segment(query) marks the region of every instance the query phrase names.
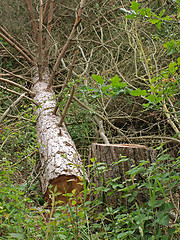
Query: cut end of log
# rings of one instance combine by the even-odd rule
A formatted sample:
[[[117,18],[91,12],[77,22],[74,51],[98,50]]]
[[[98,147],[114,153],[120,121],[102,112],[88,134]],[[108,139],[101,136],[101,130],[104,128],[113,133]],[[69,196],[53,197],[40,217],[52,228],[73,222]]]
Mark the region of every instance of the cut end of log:
[[[48,207],[51,207],[52,203],[52,194],[55,194],[55,205],[58,206],[67,204],[69,202],[71,206],[73,200],[77,201],[76,202],[76,204],[80,204],[83,197],[82,191],[84,187],[83,186],[83,181],[78,178],[77,176],[69,175],[71,176],[62,175],[55,179],[51,180],[49,186],[45,194],[45,199],[48,203]],[[67,193],[72,193],[73,190],[73,196],[66,196]]]

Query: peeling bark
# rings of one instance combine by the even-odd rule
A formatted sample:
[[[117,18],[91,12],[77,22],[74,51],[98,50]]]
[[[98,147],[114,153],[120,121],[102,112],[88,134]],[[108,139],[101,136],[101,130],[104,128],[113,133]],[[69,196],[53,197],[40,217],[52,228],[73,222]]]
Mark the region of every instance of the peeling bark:
[[[59,116],[53,114],[53,111],[56,105],[55,94],[52,88],[47,88],[48,84],[49,76],[49,72],[47,68],[43,75],[43,80],[39,81],[38,75],[37,73],[33,80],[34,82],[33,92],[35,93],[34,101],[41,105],[39,108],[35,107],[34,111],[37,118],[36,132],[39,145],[39,149],[41,162],[43,170],[44,170],[41,176],[42,191],[48,201],[50,202],[48,185],[49,187],[50,183],[53,187],[57,186],[57,191],[62,194],[57,196],[56,201],[58,200],[67,202],[67,199],[62,195],[66,192],[71,192],[75,187],[77,196],[81,190],[82,192],[83,186],[77,183],[82,182],[83,176],[83,165],[79,154],[76,149],[76,147],[68,132],[64,123],[59,128],[58,124],[60,120]],[[70,184],[72,178],[73,184]]]

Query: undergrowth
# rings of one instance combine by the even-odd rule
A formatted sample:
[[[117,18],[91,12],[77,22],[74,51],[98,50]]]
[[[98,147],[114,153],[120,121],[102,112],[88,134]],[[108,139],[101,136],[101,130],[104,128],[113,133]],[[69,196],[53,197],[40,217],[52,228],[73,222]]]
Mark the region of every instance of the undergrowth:
[[[56,206],[56,202],[52,201],[52,209],[46,209],[46,202],[41,206],[37,196],[33,198],[27,195],[27,190],[23,184],[17,185],[12,180],[16,170],[16,166],[10,163],[6,157],[1,160],[0,165],[1,170],[0,175],[1,186],[0,193],[0,239],[88,239],[92,240],[105,239],[166,239],[178,239],[180,228],[178,217],[179,207],[179,174],[178,170],[180,163],[179,158],[175,159],[171,159],[169,155],[164,153],[159,156],[154,163],[150,164],[146,161],[141,161],[139,166],[135,166],[126,173],[127,178],[125,182],[119,184],[118,179],[113,179],[102,186],[96,186],[91,180],[88,188],[90,199],[81,199],[81,205],[76,206],[76,199],[73,204],[64,206]],[[98,167],[102,165],[94,159],[90,159],[94,163],[89,166],[91,175],[99,173],[102,177],[103,168]],[[108,203],[109,196],[116,197],[119,192],[118,204],[114,205]],[[141,190],[146,197],[146,200],[141,202],[138,198],[138,194]],[[136,181],[136,175],[141,174],[141,181]],[[106,200],[101,198],[102,194],[106,196]],[[74,192],[72,192],[72,197],[74,200]],[[56,194],[54,192],[52,199]]]

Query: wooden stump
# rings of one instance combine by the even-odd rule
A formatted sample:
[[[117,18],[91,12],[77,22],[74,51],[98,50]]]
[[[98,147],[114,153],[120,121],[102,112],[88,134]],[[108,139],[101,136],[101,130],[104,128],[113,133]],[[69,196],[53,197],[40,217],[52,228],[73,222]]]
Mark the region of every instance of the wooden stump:
[[[133,181],[139,181],[141,177],[140,174],[137,174],[131,183],[125,183],[127,179],[126,172],[130,170],[134,166],[138,166],[141,160],[149,161],[151,163],[155,161],[156,155],[156,151],[143,145],[131,144],[103,144],[93,143],[90,149],[89,162],[91,158],[96,158],[96,162],[105,163],[107,167],[104,172],[94,176],[93,179],[96,184],[96,188],[102,186],[102,176],[103,178],[103,185],[105,186],[108,181],[116,178],[120,178],[116,181],[120,184],[124,184],[123,183],[131,185],[133,184]],[[108,196],[108,191],[103,200],[104,202],[108,201],[109,204],[117,205],[119,202],[121,196],[121,192],[115,192],[112,196]],[[120,161],[121,159],[123,160],[122,156],[126,156],[126,161]],[[96,196],[100,196],[99,192]]]

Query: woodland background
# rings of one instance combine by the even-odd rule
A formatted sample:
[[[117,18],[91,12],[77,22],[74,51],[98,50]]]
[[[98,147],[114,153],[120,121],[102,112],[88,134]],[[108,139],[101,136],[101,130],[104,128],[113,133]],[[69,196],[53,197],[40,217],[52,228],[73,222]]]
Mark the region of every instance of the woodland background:
[[[82,158],[90,180],[89,188],[90,199],[79,206],[62,206],[55,208],[55,202],[52,209],[47,209],[41,191],[39,176],[42,171],[40,164],[35,130],[36,118],[33,114],[34,103],[25,98],[12,107],[6,117],[2,119],[6,111],[23,91],[19,87],[0,81],[0,177],[1,181],[0,194],[0,239],[175,239],[179,239],[179,171],[180,121],[180,77],[179,73],[180,59],[180,1],[117,1],[92,1],[86,1],[77,30],[59,66],[54,78],[53,87],[58,95],[67,76],[75,53],[78,50],[71,76],[66,87],[63,92],[63,97],[59,105],[59,112],[63,111],[73,85],[76,85],[74,97],[65,117],[65,122],[69,132]],[[102,126],[105,135],[110,143],[142,144],[157,150],[157,158],[154,163],[148,164],[144,161],[126,173],[127,179],[121,184],[115,179],[98,188],[93,181],[97,174],[103,179],[103,171],[107,171],[106,166],[93,159],[88,159],[89,147],[93,142],[104,143],[103,138],[99,135]],[[32,37],[32,28],[25,1],[13,0],[1,0],[0,6],[1,26],[24,46],[33,55],[37,46]],[[60,0],[55,2],[55,8],[51,24],[50,45],[47,64],[52,70],[58,55],[59,51],[66,42],[73,26],[80,1],[72,1]],[[22,55],[0,36],[0,78],[7,78],[29,89],[32,87],[32,68]],[[111,205],[103,201],[105,194],[113,195],[117,191],[122,191],[122,199],[119,199],[119,204]],[[35,19],[38,19],[39,1],[32,0]],[[145,192],[147,197],[146,201],[137,201],[138,192]],[[138,183],[131,184],[139,173],[142,178]],[[125,157],[119,161],[128,161]],[[44,26],[43,31],[48,31]],[[95,197],[99,191],[99,197]]]

